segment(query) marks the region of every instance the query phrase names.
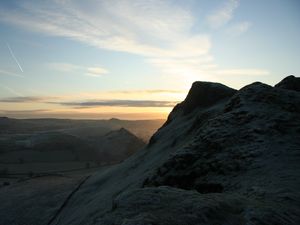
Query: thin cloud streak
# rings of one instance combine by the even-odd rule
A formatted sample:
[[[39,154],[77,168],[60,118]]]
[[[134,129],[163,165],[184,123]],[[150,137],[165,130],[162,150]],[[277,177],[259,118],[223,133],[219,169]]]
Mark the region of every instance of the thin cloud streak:
[[[218,74],[223,75],[234,76],[241,75],[256,76],[269,75],[270,73],[269,71],[260,69],[231,69],[227,70],[219,70],[215,72]]]
[[[238,36],[248,31],[249,29],[252,25],[252,23],[247,21],[243,21],[245,22],[240,22],[235,24],[229,28],[227,29],[227,33],[231,36]]]
[[[0,110],[0,113],[3,114],[7,115],[10,114],[30,114],[44,112],[50,112],[49,110],[45,109],[35,109],[33,110]]]
[[[18,96],[20,97],[16,97],[4,98],[0,99],[0,102],[13,103],[17,103],[34,102],[41,102],[45,99],[44,98],[38,97]]]
[[[94,100],[72,101],[50,101],[52,100],[59,99],[59,97],[55,97],[33,96],[17,96],[19,97],[14,97],[4,98],[0,99],[0,102],[7,103],[39,103],[54,104],[64,106],[68,106],[78,108],[84,108],[104,106],[121,107],[172,107],[179,102],[175,101],[166,101],[144,100],[126,100],[122,99],[100,100]]]
[[[129,94],[163,94],[165,93],[170,94],[174,94],[185,93],[185,91],[176,90],[160,89],[151,89],[149,90],[121,90],[111,91],[107,91],[107,93],[112,93]]]
[[[81,69],[81,67],[77,65],[69,63],[60,63],[55,62],[51,63],[47,63],[47,66],[52,69],[63,72],[72,72],[76,70]]]
[[[209,24],[212,28],[218,28],[224,25],[230,21],[233,17],[233,15],[234,11],[238,8],[239,4],[239,0],[227,0],[224,5],[217,10],[212,13],[208,16],[207,15],[207,20]]]
[[[24,76],[19,74],[4,70],[0,70],[0,74],[3,74],[15,77],[24,78]]]
[[[24,97],[22,94],[7,86],[3,85],[0,84],[1,87],[11,93],[16,96],[19,96],[16,98],[23,97]],[[1,99],[0,101],[1,103]]]
[[[35,110],[0,110],[0,116],[6,117],[19,118],[32,118],[34,119],[39,118],[74,119],[92,119],[99,120],[99,118],[104,119],[108,119],[115,118],[133,120],[143,120],[147,119],[151,120],[156,119],[166,119],[168,113],[160,112],[106,112],[108,113],[100,112],[78,112],[78,110],[71,110],[58,112],[44,109],[37,109]]]
[[[108,70],[101,67],[89,67],[88,69],[87,67],[87,71],[86,75],[88,76],[91,76],[98,77],[108,73]]]
[[[18,95],[17,97],[13,97],[3,98],[0,99],[0,102],[11,103],[33,103],[31,102],[40,103],[46,103],[48,101],[56,99],[59,99],[59,97],[55,97],[39,96],[28,96]]]
[[[65,106],[72,106],[77,108],[94,107],[102,106],[121,107],[172,107],[179,102],[171,101],[164,101],[144,100],[104,100],[102,101],[95,101],[75,102],[49,102],[49,103],[62,105]]]
[[[21,71],[22,73],[23,71],[23,70],[18,60],[14,54],[11,48],[7,42],[6,44],[12,57],[18,66]]]
[[[51,100],[61,100],[59,101],[65,100],[65,102],[74,102],[66,99],[78,99],[78,96],[85,96],[89,98],[87,99],[92,99],[94,100],[82,100],[82,102],[93,102],[98,101],[94,99],[101,99],[100,98],[104,99],[107,98],[103,96],[106,96],[120,94],[122,97],[127,96],[135,95],[141,96],[141,95],[166,94],[172,95],[173,94],[185,94],[185,91],[177,90],[158,89],[140,90],[117,90],[105,91],[94,93],[77,93],[76,95],[54,96],[45,96],[41,95],[29,96],[25,96],[6,86],[0,84],[0,86],[16,96],[17,97],[14,97],[0,98],[0,102],[13,103],[21,103],[38,102],[43,103],[60,104],[60,102],[54,102]],[[115,97],[107,101],[113,101],[119,97]]]
[[[110,72],[106,69],[102,67],[98,66],[89,67],[78,65],[73,64],[69,63],[63,63],[53,62],[51,63],[47,63],[47,66],[52,69],[63,72],[71,72],[78,71],[82,73],[87,76],[91,76],[98,77],[108,73]]]

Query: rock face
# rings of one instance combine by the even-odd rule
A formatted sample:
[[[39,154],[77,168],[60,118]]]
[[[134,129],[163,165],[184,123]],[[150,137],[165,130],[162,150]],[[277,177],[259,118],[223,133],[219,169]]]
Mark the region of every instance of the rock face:
[[[198,107],[202,107],[202,108],[211,106],[222,100],[230,97],[235,94],[236,90],[228,87],[224,85],[218,83],[204,82],[199,82],[199,81],[193,83],[191,88],[185,100],[176,107],[182,108],[185,114],[189,113]]]
[[[268,224],[300,224],[300,138],[300,93],[294,90],[300,87],[283,88],[284,80],[274,87],[257,82],[236,91],[220,84],[201,82],[195,82],[185,101],[175,107],[164,126],[158,130],[151,140],[148,146],[120,164],[102,173],[100,172],[89,178],[76,193],[57,217],[53,224],[147,225],[178,225],[227,224],[236,225],[245,224],[249,225]],[[17,224],[22,224],[21,221],[13,221]],[[52,213],[46,208],[45,213]],[[34,202],[33,198],[26,200]]]

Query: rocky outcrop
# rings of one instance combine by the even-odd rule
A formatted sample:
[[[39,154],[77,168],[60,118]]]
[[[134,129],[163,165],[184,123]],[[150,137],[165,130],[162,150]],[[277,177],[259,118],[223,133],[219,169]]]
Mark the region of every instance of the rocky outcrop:
[[[111,211],[103,217],[100,224],[252,224],[298,224],[300,220],[300,209],[298,205],[300,198],[299,191],[300,185],[298,175],[300,171],[300,142],[297,137],[300,133],[300,94],[296,92],[290,92],[284,89],[292,86],[282,84],[286,83],[285,79],[274,88],[268,85],[257,82],[243,88],[237,92],[221,85],[217,85],[220,92],[213,97],[205,98],[209,90],[201,91],[202,84],[206,87],[216,87],[215,84],[199,82],[194,83],[192,88],[184,102],[180,104],[169,116],[170,120],[154,136],[148,151],[153,151],[160,146],[164,146],[164,151],[169,148],[169,155],[156,166],[143,181],[142,188],[126,192],[116,198]],[[296,90],[300,86],[294,85],[291,89]]]
[[[275,208],[273,202],[267,201],[262,201],[245,197],[238,194],[200,194],[195,191],[185,191],[181,189],[169,187],[134,189],[118,196],[114,201],[114,210],[107,214],[102,218],[97,220],[95,224],[112,225],[119,224],[126,225],[179,224],[194,224],[198,225],[225,224],[237,225],[246,224],[296,224],[297,218],[297,210],[292,209],[286,212],[283,208]]]
[[[187,96],[184,101],[176,105],[172,111],[169,115],[166,122],[162,127],[163,128],[169,124],[173,119],[182,115],[188,115],[196,109],[203,110],[212,106],[216,104],[221,101],[226,101],[236,93],[236,90],[219,83],[205,82],[201,81],[197,81],[192,84],[191,90],[190,88]],[[153,135],[149,142],[150,147],[156,140],[156,135]]]
[[[203,107],[208,107],[215,104],[220,101],[230,97],[235,94],[236,90],[228,87],[219,83],[203,82],[198,81],[193,83],[191,88],[186,98],[183,102],[178,105],[179,109],[181,107],[185,114],[189,113],[198,107],[205,108]]]
[[[292,75],[291,75],[287,77],[281,81],[281,82],[276,85],[275,86],[275,87],[280,88],[282,88],[296,91],[300,91],[300,80],[299,76],[298,78]]]
[[[267,165],[261,165],[257,166],[256,163],[268,163],[268,166],[279,166],[271,163],[281,154],[283,154],[278,158],[287,156],[291,152],[283,153],[281,149],[290,149],[297,156],[297,143],[300,144],[298,140],[293,140],[287,144],[285,141],[300,134],[299,123],[300,125],[300,101],[298,93],[289,94],[283,90],[275,89],[270,86],[257,82],[245,87],[229,100],[219,105],[213,109],[201,110],[196,113],[194,121],[191,121],[189,133],[193,133],[191,141],[184,145],[171,155],[156,171],[151,177],[145,180],[144,186],[170,186],[190,190],[196,190],[202,193],[219,193],[225,191],[236,191],[248,188],[248,182],[243,185],[243,178],[254,166],[256,170],[264,171]],[[255,182],[259,175],[250,178]],[[277,189],[280,185],[280,181],[276,179],[271,182],[279,182]],[[294,142],[294,147],[286,146]],[[238,180],[237,184],[233,180]],[[277,156],[272,158],[273,154]]]

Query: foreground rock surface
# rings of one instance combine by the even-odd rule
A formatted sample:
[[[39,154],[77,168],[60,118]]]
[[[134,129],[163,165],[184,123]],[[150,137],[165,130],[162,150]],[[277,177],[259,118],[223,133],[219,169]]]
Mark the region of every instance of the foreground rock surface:
[[[249,85],[237,91],[220,84],[197,82],[184,102],[175,107],[164,126],[152,137],[148,146],[120,164],[90,177],[76,192],[56,217],[50,224],[63,224],[144,225],[151,225],[244,224],[300,224],[300,183],[299,179],[300,169],[300,93],[298,87],[288,88],[285,84],[274,87],[258,82]],[[41,217],[51,217],[55,210],[45,206],[43,213],[35,214],[28,209],[23,209],[31,213],[31,222]],[[4,213],[16,219],[9,224],[25,224],[14,215],[15,211],[7,209]],[[26,204],[35,201],[35,196],[26,198]],[[6,193],[0,190],[0,199]],[[0,216],[0,224],[8,224],[2,221]]]

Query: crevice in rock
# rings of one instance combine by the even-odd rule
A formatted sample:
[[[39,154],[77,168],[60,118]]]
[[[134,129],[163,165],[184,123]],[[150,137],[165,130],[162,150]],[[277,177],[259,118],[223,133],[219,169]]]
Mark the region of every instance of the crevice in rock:
[[[76,187],[67,197],[64,201],[60,208],[59,208],[53,216],[49,221],[47,224],[47,225],[51,225],[59,216],[70,200],[76,193],[80,188],[87,180],[90,176],[88,176],[84,178]]]

